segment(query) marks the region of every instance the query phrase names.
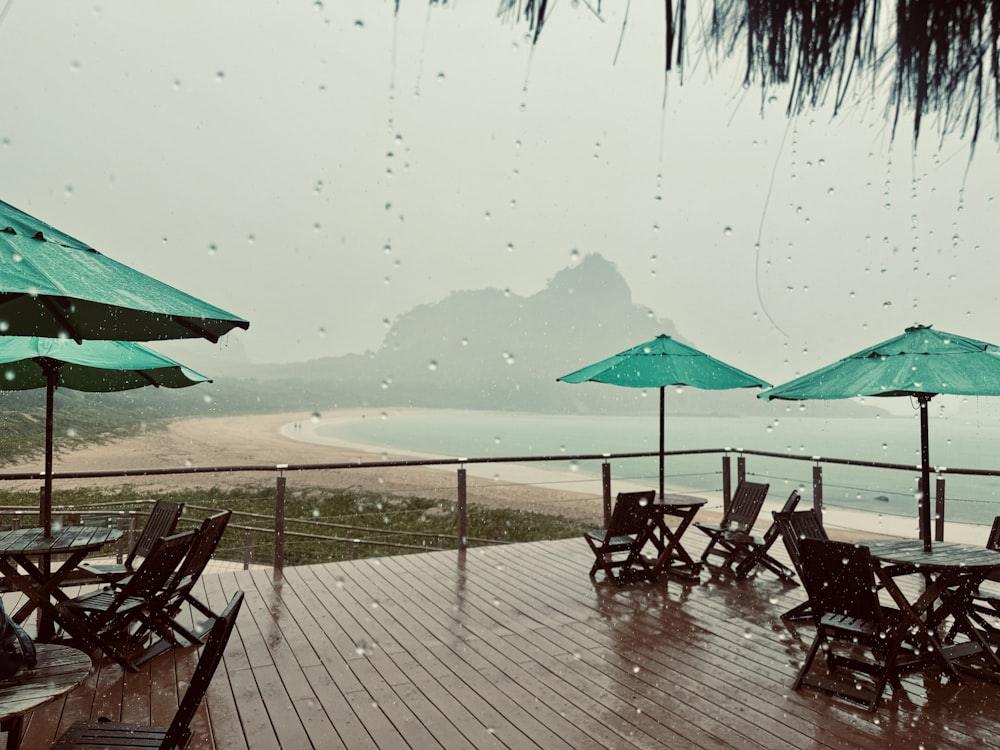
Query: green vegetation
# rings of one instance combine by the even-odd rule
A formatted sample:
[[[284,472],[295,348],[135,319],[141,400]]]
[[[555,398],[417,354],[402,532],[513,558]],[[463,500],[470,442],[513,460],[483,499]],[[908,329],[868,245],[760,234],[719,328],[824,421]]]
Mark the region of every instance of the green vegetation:
[[[399,497],[356,489],[338,490],[302,487],[287,490],[285,509],[286,526],[285,559],[287,566],[368,557],[379,557],[429,550],[458,548],[456,503],[417,497]],[[54,515],[82,510],[100,509],[109,518],[118,507],[132,507],[139,496],[144,500],[166,499],[186,504],[183,521],[193,524],[218,509],[230,509],[235,513],[217,555],[224,560],[243,560],[246,535],[253,534],[253,561],[268,565],[274,559],[274,488],[241,487],[203,491],[179,491],[153,494],[126,486],[111,492],[88,488],[57,491]],[[578,536],[588,528],[586,524],[558,516],[470,505],[468,512],[468,546],[487,544],[548,540]],[[0,505],[37,508],[37,492],[0,491]]]

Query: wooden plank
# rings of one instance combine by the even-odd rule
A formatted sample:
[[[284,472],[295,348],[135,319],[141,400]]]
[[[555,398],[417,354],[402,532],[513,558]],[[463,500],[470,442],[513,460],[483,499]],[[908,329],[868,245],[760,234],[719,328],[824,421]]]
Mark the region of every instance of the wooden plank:
[[[194,750],[277,748],[469,748],[535,750],[546,748],[843,748],[1000,746],[1000,721],[994,710],[1000,686],[971,679],[965,687],[940,683],[930,675],[906,675],[902,693],[889,693],[877,714],[813,690],[792,691],[789,686],[813,634],[811,626],[780,621],[780,614],[805,595],[765,570],[741,582],[714,571],[687,585],[663,575],[657,582],[620,586],[587,577],[593,555],[581,538],[469,550],[466,554],[440,552],[288,569],[276,580],[270,570],[203,575],[197,595],[219,612],[237,588],[247,592],[247,601],[198,719]],[[197,658],[197,648],[168,652],[129,676],[107,661],[64,701],[51,703],[29,721],[25,747],[44,747],[73,719],[102,715],[169,720]],[[899,582],[910,595],[919,591],[919,575]],[[691,555],[700,554],[696,537],[685,536]],[[771,549],[782,560],[782,544]]]

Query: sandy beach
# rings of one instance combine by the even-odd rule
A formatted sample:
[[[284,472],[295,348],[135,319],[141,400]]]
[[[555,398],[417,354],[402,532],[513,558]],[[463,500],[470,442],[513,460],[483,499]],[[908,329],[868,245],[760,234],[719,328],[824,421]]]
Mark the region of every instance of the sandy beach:
[[[457,495],[457,464],[440,467],[381,467],[386,462],[433,457],[423,454],[385,451],[377,447],[356,444],[317,434],[316,428],[340,420],[378,419],[382,410],[356,408],[325,412],[319,420],[306,412],[180,419],[163,429],[55,455],[55,474],[100,471],[136,472],[135,476],[107,478],[56,478],[54,503],[58,504],[58,490],[82,485],[121,488],[137,497],[164,489],[201,488],[207,492],[245,484],[273,485],[280,466],[293,468],[283,470],[290,491],[305,488],[362,488],[393,494],[415,495],[454,500]],[[469,464],[467,484],[468,501],[490,506],[553,513],[599,525],[604,524],[600,481],[582,481],[580,476],[513,464]],[[825,523],[834,536],[851,539],[891,536],[916,537],[916,519],[847,511],[829,507],[824,512]],[[986,535],[982,527],[948,523],[946,539],[981,544]],[[140,476],[139,469],[256,467],[254,471],[210,471],[203,473]],[[699,513],[698,520],[715,521],[721,514],[722,496],[705,495],[709,502]],[[298,470],[296,466],[338,463],[365,464],[366,469]],[[39,472],[40,459],[5,467],[2,473]],[[780,506],[785,496],[773,490],[760,519],[770,519],[769,510]],[[7,482],[9,488],[36,489],[39,480],[19,480]],[[649,488],[618,485],[612,491]]]
[[[183,488],[219,489],[236,485],[274,483],[278,467],[315,464],[352,463],[376,464],[373,468],[353,470],[284,470],[289,489],[308,487],[331,488],[359,487],[391,493],[456,499],[457,467],[378,467],[379,463],[416,458],[417,454],[393,453],[315,435],[315,427],[339,419],[378,418],[378,410],[347,409],[325,414],[318,422],[305,412],[176,420],[165,429],[55,455],[54,473],[202,467],[259,467],[259,471],[213,471],[208,473],[100,478],[56,478],[54,503],[58,504],[58,489],[78,486],[125,487],[140,497],[144,491]],[[510,465],[468,468],[468,502],[558,514],[600,524],[603,515],[599,483],[574,484],[575,492],[538,486],[559,481],[557,473]],[[4,468],[3,473],[40,471],[40,461],[20,462]],[[27,489],[38,487],[38,480],[7,482],[9,488]]]

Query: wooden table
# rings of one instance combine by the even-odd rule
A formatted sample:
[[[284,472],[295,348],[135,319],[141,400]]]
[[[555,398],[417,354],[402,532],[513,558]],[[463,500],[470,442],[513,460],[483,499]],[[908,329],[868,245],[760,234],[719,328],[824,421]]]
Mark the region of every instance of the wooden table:
[[[903,614],[902,623],[896,628],[900,638],[907,636],[906,630],[912,627],[929,655],[949,678],[961,683],[959,670],[996,680],[1000,679],[1000,659],[966,614],[965,607],[969,595],[987,575],[1000,571],[1000,552],[977,546],[954,543],[935,542],[929,552],[924,551],[923,542],[916,540],[880,541],[867,543],[875,562],[878,578]],[[896,577],[918,573],[924,577],[924,590],[914,601],[910,601],[897,584]],[[963,633],[969,640],[959,643],[946,643],[938,631],[949,617],[953,620],[953,632]],[[963,662],[973,656],[978,657],[986,669],[973,669]]]
[[[0,571],[9,583],[24,593],[29,600],[11,616],[20,624],[37,608],[41,610],[42,618],[39,624],[37,640],[51,640],[54,622],[65,624],[54,603],[68,599],[61,586],[83,558],[110,542],[117,540],[123,534],[120,530],[100,527],[72,526],[54,530],[48,538],[40,527],[0,532]],[[48,570],[44,563],[40,568],[35,559],[55,555],[66,555],[57,570]]]
[[[66,646],[50,644],[36,644],[37,663],[34,668],[22,670],[11,677],[0,680],[0,730],[8,733],[6,750],[16,750],[20,745],[24,714],[74,689],[89,675],[92,665],[90,656],[83,652]]]
[[[708,502],[705,498],[681,495],[670,495],[656,500],[650,507],[651,525],[647,541],[653,544],[657,551],[657,558],[651,569],[654,576],[664,571],[675,576],[689,580],[697,579],[701,570],[701,563],[690,556],[681,543],[683,535],[692,522],[699,509]],[[668,518],[678,519],[672,529],[668,524]]]

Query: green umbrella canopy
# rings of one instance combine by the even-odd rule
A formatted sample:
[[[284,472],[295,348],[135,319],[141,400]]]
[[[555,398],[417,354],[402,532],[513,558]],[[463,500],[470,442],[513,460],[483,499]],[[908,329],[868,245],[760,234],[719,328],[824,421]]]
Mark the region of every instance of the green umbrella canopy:
[[[903,334],[758,394],[761,399],[810,400],[843,399],[863,396],[874,397],[936,395],[1000,395],[1000,348],[993,344],[917,325],[906,329]]]
[[[556,379],[568,383],[595,382],[634,388],[660,388],[659,479],[659,495],[664,497],[665,405],[665,386],[689,386],[707,390],[722,390],[752,387],[768,387],[769,383],[677,341],[664,333],[651,340]]]
[[[679,342],[667,335],[662,334],[650,341],[643,343],[557,379],[569,383],[597,382],[633,388],[651,388],[669,386],[689,386],[707,390],[722,390],[749,387],[767,387],[770,383],[722,362],[698,350]]]
[[[54,392],[58,386],[86,392],[112,392],[138,388],[150,385],[177,388],[189,386],[202,382],[210,382],[209,378],[136,342],[100,341],[86,341],[81,344],[65,339],[48,339],[19,336],[0,336],[0,390],[46,389],[46,420],[44,485],[41,499],[40,518],[47,537],[51,531],[51,511],[54,420]]]
[[[0,335],[70,338],[78,342],[85,340],[147,341],[202,337],[214,342],[234,328],[249,328],[249,322],[109,258],[76,239],[0,200]]]
[[[57,375],[53,386],[88,392],[115,392],[150,386],[180,388],[211,380],[207,377],[141,344],[133,342],[105,341],[87,341],[80,345],[70,340],[12,336],[0,336],[0,390],[25,390],[48,387],[50,372]]]
[[[760,393],[758,397],[767,400],[821,400],[866,397],[910,396],[918,398],[921,442],[921,473],[918,497],[920,533],[925,549],[930,549],[931,539],[929,434],[927,407],[930,399],[937,394],[987,396],[1000,395],[1000,348],[993,344],[933,329],[929,326],[916,325],[906,329],[903,334],[844,358],[832,364]]]

